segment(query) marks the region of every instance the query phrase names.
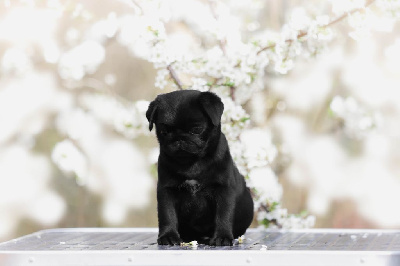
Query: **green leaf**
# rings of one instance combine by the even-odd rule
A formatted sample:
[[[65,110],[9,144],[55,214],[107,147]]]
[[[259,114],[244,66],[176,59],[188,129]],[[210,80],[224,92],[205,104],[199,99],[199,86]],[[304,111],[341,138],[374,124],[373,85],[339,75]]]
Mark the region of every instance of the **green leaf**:
[[[250,79],[251,77],[251,82],[254,82],[255,80],[256,75],[253,73],[249,73]]]
[[[240,122],[244,122],[243,123],[251,119],[248,117],[244,117],[240,119]]]
[[[236,84],[230,81],[224,83],[221,85],[229,87],[234,87],[235,85]]]
[[[270,221],[268,219],[264,218],[260,223],[266,227],[269,227],[270,223]]]
[[[276,210],[276,208],[279,204],[279,202],[273,202],[269,207],[269,211],[271,212],[275,210]]]
[[[308,211],[306,210],[302,210],[299,215],[301,216],[299,217],[304,217],[308,216]]]

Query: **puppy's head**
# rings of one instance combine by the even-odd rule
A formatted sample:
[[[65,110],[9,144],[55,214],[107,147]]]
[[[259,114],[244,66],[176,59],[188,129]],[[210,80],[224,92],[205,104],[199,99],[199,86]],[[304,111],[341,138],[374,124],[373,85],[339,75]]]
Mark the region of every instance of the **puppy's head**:
[[[216,94],[209,92],[201,92],[193,90],[183,90],[159,95],[155,100],[151,102],[147,111],[146,116],[149,122],[149,129],[152,130],[155,123],[157,137],[160,144],[160,150],[167,155],[178,159],[183,158],[199,157],[203,156],[212,140],[219,137],[221,117],[223,112],[224,106],[220,99]]]

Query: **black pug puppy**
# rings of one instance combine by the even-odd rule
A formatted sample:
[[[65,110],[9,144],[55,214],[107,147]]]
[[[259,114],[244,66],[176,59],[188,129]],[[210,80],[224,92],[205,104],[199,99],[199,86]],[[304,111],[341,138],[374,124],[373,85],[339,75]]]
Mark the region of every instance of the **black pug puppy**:
[[[244,179],[233,162],[225,135],[221,131],[221,118],[224,107],[219,97],[215,93],[190,90],[182,90],[160,95],[150,104],[146,114],[151,132],[154,123],[156,127],[156,133],[160,146],[160,154],[158,160],[158,177],[157,192],[159,229],[158,244],[163,245],[175,245],[194,240],[210,245],[225,246],[232,245],[233,239],[243,235],[253,220],[253,201]]]

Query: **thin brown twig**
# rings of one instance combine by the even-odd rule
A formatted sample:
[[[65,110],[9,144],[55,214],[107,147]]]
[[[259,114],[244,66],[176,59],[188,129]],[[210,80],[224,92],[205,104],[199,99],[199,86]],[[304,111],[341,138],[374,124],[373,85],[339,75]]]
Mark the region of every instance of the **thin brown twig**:
[[[325,28],[329,27],[339,22],[345,18],[355,13],[364,9],[377,0],[369,0],[364,7],[360,8],[356,8],[344,14],[333,20],[324,26],[322,27]],[[257,53],[257,55],[266,50],[268,50],[274,48],[276,45],[276,43],[273,43],[273,44],[266,46],[260,49]],[[297,36],[296,38],[297,40],[305,36],[307,36],[308,33],[304,31],[301,31]],[[294,39],[289,39],[285,40],[286,43],[290,43],[294,41]]]
[[[170,63],[167,67],[167,69],[169,72],[170,76],[173,80],[174,82],[177,86],[179,90],[183,90],[183,85],[181,81],[177,75],[174,69]]]
[[[357,8],[350,11],[337,18],[326,25],[325,27],[328,27],[333,25],[345,18],[349,16],[350,15],[354,14],[354,13],[362,10],[363,9],[364,9],[376,1],[377,0],[369,0],[364,7],[360,8]]]
[[[131,3],[139,9],[142,15],[144,12],[144,11],[141,5],[135,0],[131,0]]]

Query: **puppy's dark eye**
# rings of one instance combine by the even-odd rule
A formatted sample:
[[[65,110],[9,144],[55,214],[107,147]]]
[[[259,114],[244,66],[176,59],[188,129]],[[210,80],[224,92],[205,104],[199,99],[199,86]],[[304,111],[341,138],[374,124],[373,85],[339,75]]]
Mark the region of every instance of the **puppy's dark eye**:
[[[161,129],[160,132],[160,134],[165,136],[166,135],[170,132],[169,131],[165,129]]]
[[[191,134],[197,134],[195,135],[200,134],[203,132],[203,129],[204,131],[203,127],[194,127],[190,129],[189,132]]]
[[[164,136],[168,134],[169,132],[170,134],[170,128],[168,126],[164,125],[160,125],[159,128],[159,130],[160,134]]]

